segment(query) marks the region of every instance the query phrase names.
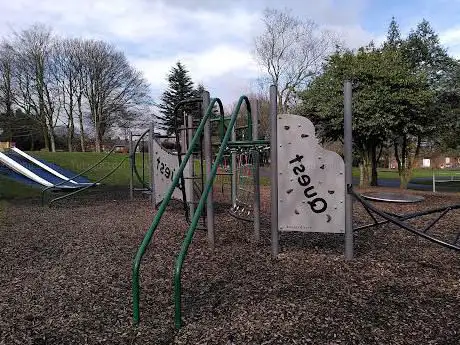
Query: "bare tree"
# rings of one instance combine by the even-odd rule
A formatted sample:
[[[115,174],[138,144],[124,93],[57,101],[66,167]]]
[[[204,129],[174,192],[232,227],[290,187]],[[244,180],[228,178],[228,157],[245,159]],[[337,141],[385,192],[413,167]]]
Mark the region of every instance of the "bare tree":
[[[268,81],[278,87],[278,102],[280,110],[284,112],[294,105],[297,99],[297,93],[299,89],[307,85],[308,81],[319,72],[324,59],[335,47],[338,41],[330,31],[320,30],[316,23],[310,20],[301,20],[291,14],[288,10],[282,11],[274,9],[266,9],[263,16],[264,32],[260,35],[255,37],[253,54],[258,64],[264,68],[269,76]]]
[[[0,109],[3,119],[3,134],[11,140],[12,130],[11,132],[11,127],[14,112],[13,107],[14,98],[13,91],[13,83],[12,83],[14,63],[14,55],[11,47],[8,42],[5,41],[0,44]]]
[[[15,39],[12,43],[15,59],[15,65],[14,74],[17,97],[15,97],[15,102],[28,116],[32,116],[42,128],[45,144],[50,151],[55,152],[55,136],[54,129],[56,125],[58,112],[57,97],[59,91],[53,81],[50,71],[50,54],[53,37],[50,29],[40,25],[33,25],[32,27],[15,34]]]
[[[106,130],[114,126],[121,117],[126,116],[131,116],[140,107],[150,102],[148,85],[140,73],[129,65],[124,54],[118,51],[111,45],[105,42],[90,40],[84,42],[82,55],[83,67],[83,93],[87,100],[90,109],[92,121],[95,127],[96,137],[95,144],[97,153],[101,151],[102,140]]]
[[[84,131],[83,122],[82,99],[83,90],[82,89],[82,68],[83,70],[81,55],[81,40],[77,39],[65,39],[56,41],[53,50],[51,65],[51,70],[59,90],[59,95],[60,103],[67,119],[66,125],[67,131],[67,141],[68,151],[72,152],[72,146],[75,133],[75,118],[77,114],[79,119],[80,139],[81,148],[84,152]]]

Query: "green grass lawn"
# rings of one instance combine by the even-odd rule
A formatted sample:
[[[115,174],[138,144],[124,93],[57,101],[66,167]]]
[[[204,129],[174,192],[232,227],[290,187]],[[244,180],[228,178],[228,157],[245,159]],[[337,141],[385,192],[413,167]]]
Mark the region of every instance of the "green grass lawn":
[[[0,200],[9,200],[19,198],[35,197],[40,195],[40,190],[17,182],[13,180],[4,177],[0,175]]]
[[[130,178],[130,168],[127,154],[114,153],[94,169],[83,175],[92,181],[97,181],[114,169],[123,161],[120,167],[109,177],[102,182],[103,185],[112,186],[125,187],[128,191]],[[102,159],[107,153],[84,152],[54,152],[38,151],[36,152],[27,152],[33,156],[54,163],[74,172],[78,173],[88,168]],[[9,199],[31,197],[40,195],[40,189],[24,185],[0,176],[0,199]],[[431,184],[431,178],[433,173],[433,169],[414,169],[413,178],[429,178],[430,180],[419,182],[423,184]],[[399,179],[397,170],[383,169],[379,169],[379,179]],[[454,191],[460,191],[460,182],[454,182],[452,183],[442,183],[442,189],[451,189]],[[230,176],[216,176],[216,184],[226,183],[230,184]],[[149,181],[148,156],[145,155],[144,175],[145,181]],[[136,164],[142,177],[142,154],[138,153],[136,157]],[[441,170],[436,170],[435,174],[444,178],[451,171]],[[260,180],[262,185],[269,185],[269,178],[262,176]],[[359,168],[353,168],[353,177],[359,177]],[[199,163],[195,161],[195,171],[199,174]],[[135,187],[142,187],[136,177],[135,180]],[[460,170],[456,171],[458,178],[460,178]]]
[[[85,177],[92,181],[96,181],[103,177],[118,166],[121,162],[121,166],[111,175],[102,182],[106,185],[115,186],[129,186],[130,176],[130,168],[127,154],[112,153],[108,158],[95,168],[84,174]],[[58,152],[54,153],[50,152],[27,152],[32,156],[43,159],[61,166],[76,173],[78,173],[88,168],[102,159],[107,153],[84,152],[86,153],[78,152]],[[142,169],[141,154],[138,154],[136,158],[136,164],[141,175],[142,175]],[[145,175],[147,181],[148,179],[148,164],[146,160],[145,169]]]

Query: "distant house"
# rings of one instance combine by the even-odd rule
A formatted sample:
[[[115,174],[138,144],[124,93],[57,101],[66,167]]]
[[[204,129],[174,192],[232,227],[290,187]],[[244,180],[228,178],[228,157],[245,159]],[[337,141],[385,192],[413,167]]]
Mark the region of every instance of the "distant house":
[[[419,166],[419,167],[426,168],[438,168],[442,169],[447,168],[459,168],[460,166],[460,157],[456,157],[452,155],[440,155],[440,156],[432,158],[424,158],[420,159]]]
[[[441,169],[456,168],[460,168],[460,157],[451,155],[446,155],[438,155],[434,157],[423,157],[418,159],[415,164],[415,168],[428,168]],[[397,161],[393,157],[390,161],[389,169],[397,169]]]
[[[102,144],[101,147],[101,152],[109,152],[115,145],[115,152],[122,153],[128,153],[129,151],[129,140],[125,140],[118,138],[116,139],[105,139]],[[87,148],[87,151],[95,151],[95,146],[94,142],[93,142],[86,144]]]

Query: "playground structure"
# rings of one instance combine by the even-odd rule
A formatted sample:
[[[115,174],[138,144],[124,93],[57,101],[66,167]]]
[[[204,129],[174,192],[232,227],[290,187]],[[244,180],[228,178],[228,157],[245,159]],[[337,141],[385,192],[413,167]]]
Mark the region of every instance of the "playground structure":
[[[158,168],[162,158],[154,146],[155,139],[150,140],[150,166],[152,179],[150,189],[153,203],[157,205],[161,201],[154,219],[143,240],[134,259],[132,283],[134,324],[138,324],[140,320],[140,290],[139,279],[141,260],[168,204],[172,198],[182,199],[189,226],[175,264],[174,279],[175,327],[181,328],[181,271],[187,252],[200,218],[206,209],[205,225],[210,248],[214,250],[215,244],[212,186],[225,157],[231,157],[231,169],[224,172],[231,177],[231,214],[254,222],[254,240],[259,241],[260,221],[260,202],[258,153],[262,148],[270,147],[271,187],[271,252],[274,257],[278,256],[280,232],[296,231],[345,234],[345,258],[353,259],[353,235],[356,231],[387,223],[392,223],[427,240],[453,250],[460,251],[460,231],[452,242],[437,238],[427,233],[445,214],[460,207],[456,205],[404,215],[381,211],[353,190],[351,170],[352,154],[352,140],[351,83],[344,82],[344,159],[334,152],[323,149],[316,138],[314,125],[304,117],[288,114],[278,114],[276,86],[270,87],[270,141],[259,140],[257,135],[258,113],[257,104],[251,106],[248,98],[242,95],[230,117],[224,115],[221,101],[217,98],[210,99],[209,93],[205,91],[201,100],[202,115],[197,126],[189,126],[193,121],[185,115],[183,128],[177,130],[174,139],[182,145],[176,145],[175,163],[167,157],[171,174],[163,178]],[[353,229],[352,218],[353,198],[363,206],[374,222]],[[246,106],[246,140],[237,141],[235,124],[243,102]],[[420,231],[404,221],[436,213],[441,214]],[[248,181],[252,173],[253,189],[243,188],[244,195],[238,192],[237,165],[251,167],[238,176]],[[217,122],[220,129],[217,155],[212,156],[211,124]],[[195,145],[205,142],[199,147],[205,152],[199,159],[201,171],[205,162],[206,174],[197,177],[194,160],[198,151]],[[195,190],[186,182],[201,180],[198,202],[195,201]],[[214,116],[213,111],[215,104],[219,107],[220,113]],[[132,157],[132,168],[136,166]],[[178,132],[188,133],[185,137]],[[183,154],[181,147],[187,148]],[[252,198],[252,203],[247,201]]]
[[[221,139],[230,117],[222,117],[223,111],[218,117],[209,119],[211,126],[218,124],[215,129],[208,128],[209,137],[205,134],[200,136],[192,147],[193,135],[201,118],[195,119],[191,115],[184,112],[182,118],[184,125],[177,126],[174,134],[170,135],[155,133],[155,126],[151,123],[150,128],[141,133],[130,133],[130,157],[131,167],[130,190],[130,198],[134,198],[134,193],[139,192],[150,195],[150,199],[156,208],[162,201],[181,163],[184,152],[191,148],[191,155],[187,162],[183,172],[179,177],[180,181],[172,193],[172,198],[183,202],[186,219],[190,224],[192,214],[205,186],[205,179],[208,172],[205,162],[213,160],[213,148],[220,148],[220,141],[213,142],[217,136]],[[231,192],[232,207],[228,212],[240,220],[255,221],[255,232],[258,232],[260,199],[253,196],[260,194],[259,185],[258,152],[244,146],[240,147],[236,145],[223,154],[222,159],[217,168],[216,177],[220,179],[222,191],[225,185],[230,186]],[[246,125],[234,128],[231,135],[235,143],[238,131],[242,131],[242,137],[247,136],[254,138],[258,138],[257,126],[251,125],[258,122],[258,112],[251,112]],[[207,200],[207,208],[203,210],[199,227],[204,230],[209,226],[213,227],[214,217],[212,209],[212,194]],[[175,107],[176,121],[180,110],[187,105],[194,103],[202,104],[202,98],[182,101]],[[142,172],[138,170],[136,159],[142,159]],[[134,182],[136,178],[142,188],[134,188]],[[258,141],[258,145],[267,145],[269,141]],[[150,180],[146,180],[146,170],[147,166]],[[148,164],[145,155],[148,147]],[[207,214],[211,215],[212,219],[207,220]],[[136,158],[137,153],[142,156]]]

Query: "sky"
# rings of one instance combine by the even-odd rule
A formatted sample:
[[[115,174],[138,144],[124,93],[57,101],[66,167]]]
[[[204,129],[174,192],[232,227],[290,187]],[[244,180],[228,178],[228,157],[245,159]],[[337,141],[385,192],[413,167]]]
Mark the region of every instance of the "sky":
[[[460,16],[460,0],[253,0],[103,0],[0,0],[0,11],[2,18],[0,25],[0,36],[8,36],[13,31],[24,29],[35,23],[42,23],[51,27],[56,34],[66,37],[78,37],[102,39],[110,42],[125,53],[132,65],[141,70],[151,86],[152,94],[156,102],[167,86],[166,77],[173,65],[180,60],[189,71],[194,82],[204,84],[213,97],[220,97],[225,104],[231,104],[241,95],[257,90],[257,80],[264,72],[256,63],[251,53],[254,38],[263,28],[261,20],[264,8],[290,9],[297,16],[315,21],[319,26],[336,31],[348,48],[356,48],[372,41],[380,42],[384,39],[391,16],[395,17],[404,36],[424,18],[430,22],[450,54],[460,58],[460,22],[456,21]]]

